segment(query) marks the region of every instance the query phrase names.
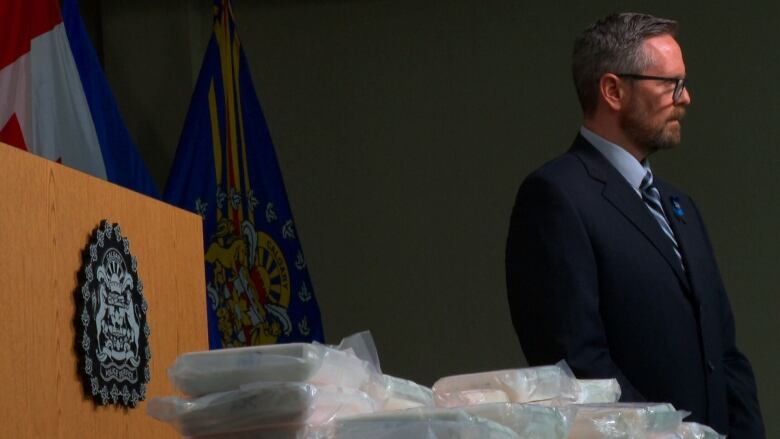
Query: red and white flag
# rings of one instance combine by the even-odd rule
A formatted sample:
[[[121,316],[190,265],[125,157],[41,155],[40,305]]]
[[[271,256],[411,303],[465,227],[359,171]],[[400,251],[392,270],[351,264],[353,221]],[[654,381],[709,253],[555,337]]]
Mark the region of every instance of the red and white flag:
[[[57,0],[0,0],[0,109],[0,141],[106,179],[106,172],[98,139],[76,65],[71,51]]]
[[[159,193],[125,126],[79,13],[78,0],[62,0],[62,12],[58,0],[0,0],[0,142],[4,142],[153,197],[159,197]]]

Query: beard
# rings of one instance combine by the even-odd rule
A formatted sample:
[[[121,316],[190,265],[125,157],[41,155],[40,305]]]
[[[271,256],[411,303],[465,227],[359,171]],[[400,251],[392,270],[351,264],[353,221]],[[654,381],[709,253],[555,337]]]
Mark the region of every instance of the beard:
[[[675,108],[671,115],[667,119],[660,121],[654,121],[646,108],[641,107],[636,100],[632,100],[627,110],[619,120],[621,128],[634,143],[648,154],[661,150],[674,148],[681,142],[681,121],[685,115],[684,107]]]

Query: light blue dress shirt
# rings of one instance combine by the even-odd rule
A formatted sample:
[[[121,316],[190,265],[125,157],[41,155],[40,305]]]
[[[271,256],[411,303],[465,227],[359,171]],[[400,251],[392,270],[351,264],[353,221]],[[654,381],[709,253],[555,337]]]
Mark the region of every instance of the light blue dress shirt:
[[[649,160],[645,159],[644,163],[641,163],[627,151],[618,145],[607,140],[582,126],[580,130],[581,135],[597,149],[617,170],[625,179],[641,198],[640,186],[644,177],[650,169]]]

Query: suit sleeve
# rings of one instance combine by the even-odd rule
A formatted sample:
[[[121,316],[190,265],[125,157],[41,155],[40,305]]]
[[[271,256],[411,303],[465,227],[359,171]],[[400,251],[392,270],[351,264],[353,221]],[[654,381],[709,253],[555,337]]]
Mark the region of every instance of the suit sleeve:
[[[720,310],[722,326],[723,354],[722,360],[727,382],[727,392],[729,411],[729,419],[730,431],[728,436],[732,438],[765,438],[763,421],[757,396],[757,388],[752,368],[748,359],[736,346],[735,323],[730,303],[724,288],[719,291]],[[705,228],[704,233],[710,254],[714,255],[714,250]],[[701,217],[695,204],[690,200],[700,221]],[[717,275],[721,279],[719,271]]]
[[[509,302],[513,323],[526,358],[531,365],[552,364],[564,358],[578,378],[617,378],[621,386],[623,401],[644,401],[644,397],[630,383],[611,358],[599,310],[599,287],[597,262],[587,230],[578,211],[561,188],[541,177],[531,176],[523,184],[518,193],[511,218],[506,250],[506,274]]]

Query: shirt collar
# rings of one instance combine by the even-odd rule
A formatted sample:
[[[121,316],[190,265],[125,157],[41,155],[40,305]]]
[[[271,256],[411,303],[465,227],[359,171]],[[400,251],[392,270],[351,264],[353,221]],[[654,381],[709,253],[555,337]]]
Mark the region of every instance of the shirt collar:
[[[640,193],[640,185],[645,175],[650,169],[650,165],[647,159],[641,163],[627,151],[618,145],[607,140],[582,126],[580,130],[581,135],[596,148],[625,179],[637,193]]]

